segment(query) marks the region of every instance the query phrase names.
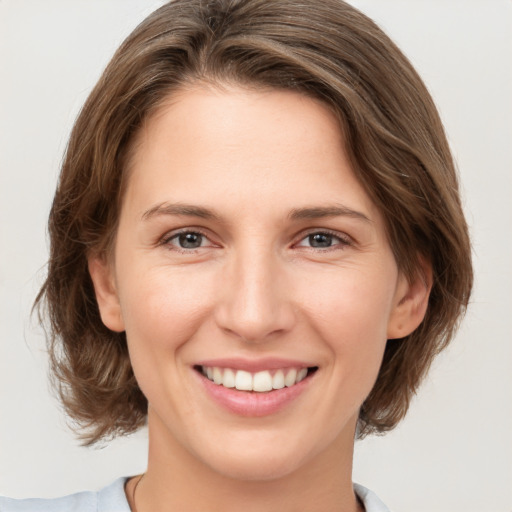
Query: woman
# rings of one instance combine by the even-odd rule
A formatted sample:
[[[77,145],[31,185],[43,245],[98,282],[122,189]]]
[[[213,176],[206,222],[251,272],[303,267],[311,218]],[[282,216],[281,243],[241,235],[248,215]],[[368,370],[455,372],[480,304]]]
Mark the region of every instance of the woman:
[[[472,278],[469,243],[453,164],[439,116],[423,84],[401,52],[369,19],[342,1],[183,1],[169,3],[151,15],[122,44],[87,101],[72,132],[50,218],[51,251],[48,278],[38,299],[46,303],[51,321],[53,369],[68,413],[84,427],[83,438],[90,445],[108,436],[133,432],[147,421],[150,445],[147,471],[141,476],[120,480],[98,494],[87,493],[50,501],[0,501],[0,510],[63,510],[190,510],[387,510],[373,493],[351,482],[354,437],[390,430],[404,417],[410,400],[435,355],[449,342],[470,295]]]

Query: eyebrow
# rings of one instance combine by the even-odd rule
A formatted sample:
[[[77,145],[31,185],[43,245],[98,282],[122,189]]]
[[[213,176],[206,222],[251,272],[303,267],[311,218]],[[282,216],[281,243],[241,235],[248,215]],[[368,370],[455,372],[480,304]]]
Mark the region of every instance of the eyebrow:
[[[335,206],[320,206],[297,208],[291,210],[288,215],[288,218],[295,221],[300,220],[311,220],[324,218],[344,216],[362,220],[369,223],[372,222],[365,214],[342,205]],[[142,216],[142,220],[148,220],[156,216],[165,215],[169,215],[195,217],[211,220],[221,221],[220,216],[210,209],[195,205],[179,203],[161,203],[145,211]]]
[[[212,220],[220,220],[220,217],[211,210],[206,208],[194,205],[178,203],[161,203],[145,211],[142,216],[142,220],[148,220],[156,216],[163,215],[170,215],[196,217]]]
[[[373,223],[365,214],[342,205],[336,205],[338,206],[314,207],[309,207],[293,209],[289,214],[289,218],[293,220],[311,220],[324,218],[344,216],[362,220],[369,223]]]

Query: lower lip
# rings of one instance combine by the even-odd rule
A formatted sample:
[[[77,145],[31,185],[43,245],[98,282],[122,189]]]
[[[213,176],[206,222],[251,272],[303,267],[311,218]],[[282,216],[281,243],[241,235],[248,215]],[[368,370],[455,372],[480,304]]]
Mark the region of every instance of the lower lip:
[[[238,415],[249,417],[260,417],[270,415],[281,411],[302,394],[307,389],[314,374],[310,374],[304,379],[293,386],[267,392],[256,392],[240,391],[233,388],[227,388],[221,385],[217,385],[201,374],[194,370],[201,382],[209,397],[218,404],[229,411]]]

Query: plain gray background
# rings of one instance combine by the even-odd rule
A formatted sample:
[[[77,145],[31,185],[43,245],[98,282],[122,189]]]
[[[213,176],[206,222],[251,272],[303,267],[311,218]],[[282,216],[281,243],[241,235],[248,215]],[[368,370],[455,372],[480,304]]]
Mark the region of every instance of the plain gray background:
[[[448,350],[439,357],[404,422],[391,434],[357,443],[354,479],[376,491],[394,512],[492,512],[512,510],[512,228],[512,2],[508,0],[353,0],[353,4],[375,19],[409,56],[429,87],[439,107],[460,170],[464,203],[473,238],[476,283],[471,306],[459,334]],[[80,107],[117,46],[142,18],[163,2],[155,0],[0,0],[0,494],[43,497],[102,487],[118,476],[139,473],[145,468],[146,445],[145,432],[115,442],[100,450],[79,447],[47,385],[44,339],[35,319],[30,320],[30,306],[43,279],[47,250],[45,227],[58,169],[71,125]]]

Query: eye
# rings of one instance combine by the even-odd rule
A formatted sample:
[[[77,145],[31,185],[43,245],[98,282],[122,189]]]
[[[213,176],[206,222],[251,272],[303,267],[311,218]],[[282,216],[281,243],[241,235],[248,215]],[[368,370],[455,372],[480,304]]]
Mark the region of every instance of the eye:
[[[183,232],[176,233],[164,239],[163,242],[165,245],[169,245],[175,247],[176,249],[189,250],[197,249],[203,247],[212,245],[211,244],[206,236],[199,232],[193,231],[181,231]]]
[[[298,243],[297,246],[302,247],[307,247],[321,249],[327,249],[338,246],[344,247],[345,246],[350,245],[350,241],[348,237],[342,237],[341,235],[332,233],[331,232],[317,231],[309,234]]]

